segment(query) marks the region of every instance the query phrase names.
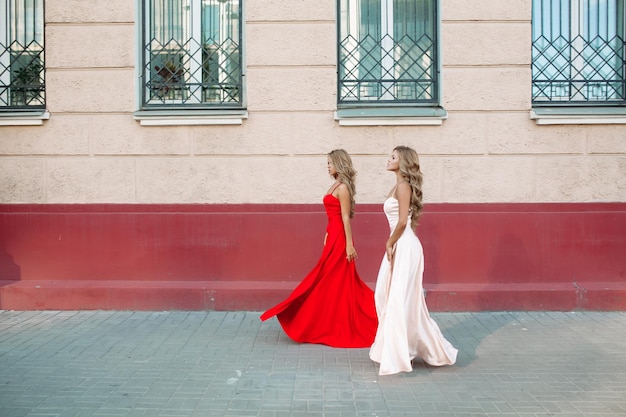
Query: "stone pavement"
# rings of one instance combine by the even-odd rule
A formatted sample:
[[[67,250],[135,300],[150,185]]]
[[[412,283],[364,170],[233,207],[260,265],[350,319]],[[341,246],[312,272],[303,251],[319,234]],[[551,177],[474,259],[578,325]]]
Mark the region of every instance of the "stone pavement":
[[[0,311],[0,417],[164,417],[251,416],[274,417],[311,416],[346,417],[407,416],[519,416],[626,416],[626,312],[496,312],[431,314],[451,342],[460,350],[457,365],[435,369],[418,362],[413,372],[379,378],[376,365],[368,359],[368,349],[339,349],[318,345],[292,343],[284,334],[275,318],[263,323],[258,318],[259,312],[214,312]]]

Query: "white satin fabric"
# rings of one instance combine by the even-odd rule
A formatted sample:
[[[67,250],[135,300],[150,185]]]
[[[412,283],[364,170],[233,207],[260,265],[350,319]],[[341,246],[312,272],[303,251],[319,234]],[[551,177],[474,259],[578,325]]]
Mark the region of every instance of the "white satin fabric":
[[[435,366],[455,364],[458,351],[444,337],[435,321],[430,317],[425,301],[422,283],[424,267],[423,247],[411,227],[409,217],[405,230],[397,242],[393,266],[384,256],[380,267],[375,290],[375,301],[379,323],[375,340],[370,350],[370,358],[380,364],[379,376],[412,371],[411,361],[418,357],[424,360],[427,364]],[[396,198],[390,197],[384,202],[384,209],[392,233],[399,220],[399,206]]]

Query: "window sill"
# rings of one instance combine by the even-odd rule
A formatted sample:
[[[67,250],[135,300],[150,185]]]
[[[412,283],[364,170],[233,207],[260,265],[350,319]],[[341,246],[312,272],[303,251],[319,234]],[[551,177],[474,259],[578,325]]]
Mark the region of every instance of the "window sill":
[[[395,126],[428,125],[442,125],[443,120],[447,119],[447,111],[438,107],[419,108],[413,107],[379,107],[375,108],[350,108],[338,109],[335,113],[335,118],[339,123],[340,126]]]
[[[14,112],[0,113],[0,126],[33,126],[42,125],[44,120],[48,120],[50,117],[50,113],[46,110],[40,110],[36,111],[30,111]]]
[[[547,125],[596,124],[626,124],[626,107],[564,107],[547,107],[543,108],[533,108],[530,113],[530,118],[534,120],[537,125]]]
[[[241,125],[248,116],[247,110],[227,110],[213,111],[201,110],[197,111],[189,110],[160,110],[156,111],[138,111],[133,114],[134,119],[140,122],[140,126],[172,126],[195,125]]]

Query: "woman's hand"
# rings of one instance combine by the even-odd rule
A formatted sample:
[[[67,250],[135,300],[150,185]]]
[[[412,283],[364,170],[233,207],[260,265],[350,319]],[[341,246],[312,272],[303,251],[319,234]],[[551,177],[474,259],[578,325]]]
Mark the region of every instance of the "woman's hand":
[[[340,202],[341,211],[341,215],[346,241],[346,258],[349,262],[353,262],[357,258],[357,254],[353,244],[352,235],[350,211],[351,202],[350,199],[350,193],[347,186],[342,183],[337,188],[337,195]]]
[[[346,248],[346,260],[347,258],[348,262],[352,262],[357,258],[357,254],[356,250],[353,245],[347,245]]]
[[[387,260],[391,263],[393,263],[393,261],[395,254],[395,245],[388,241],[386,245],[386,250]]]

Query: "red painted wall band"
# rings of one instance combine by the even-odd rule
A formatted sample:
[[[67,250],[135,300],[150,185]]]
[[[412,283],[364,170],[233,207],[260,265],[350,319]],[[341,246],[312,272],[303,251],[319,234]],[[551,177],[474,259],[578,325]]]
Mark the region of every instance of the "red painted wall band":
[[[322,204],[304,205],[37,205],[0,205],[0,280],[12,282],[47,281],[232,282],[298,282],[314,265],[320,255],[326,224],[325,213]],[[500,286],[591,282],[624,284],[626,276],[626,203],[575,204],[427,204],[417,232],[423,244],[426,258],[425,286],[465,285]],[[352,226],[359,257],[356,265],[362,278],[373,285],[389,231],[381,205],[359,205]]]
[[[217,280],[298,280],[314,263],[321,250],[326,220],[322,205],[0,205],[0,280],[54,279]],[[626,204],[431,204],[426,207],[417,232],[424,246],[429,283],[508,281],[506,282],[587,280],[620,281],[625,279]],[[379,205],[360,205],[353,223],[361,273],[369,281],[374,279],[388,233],[385,217]]]

